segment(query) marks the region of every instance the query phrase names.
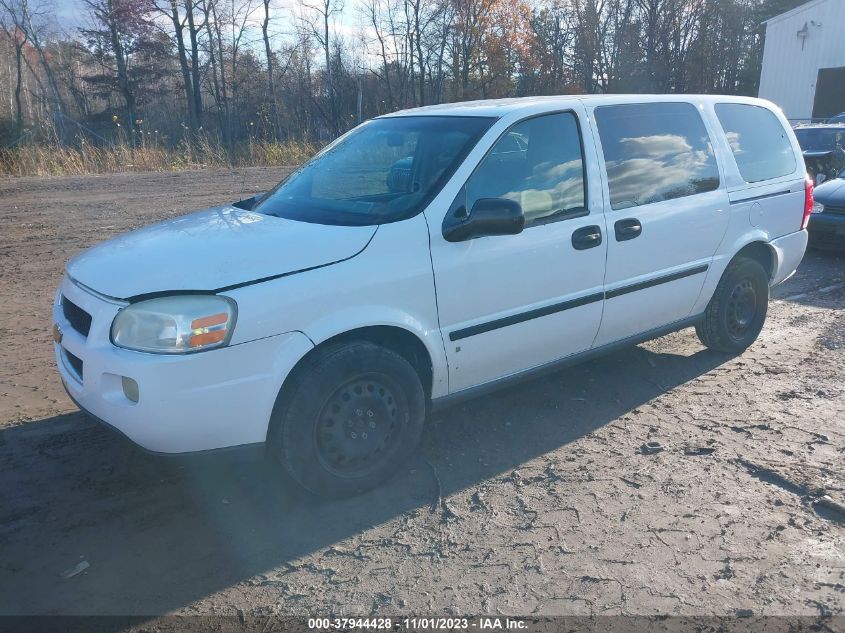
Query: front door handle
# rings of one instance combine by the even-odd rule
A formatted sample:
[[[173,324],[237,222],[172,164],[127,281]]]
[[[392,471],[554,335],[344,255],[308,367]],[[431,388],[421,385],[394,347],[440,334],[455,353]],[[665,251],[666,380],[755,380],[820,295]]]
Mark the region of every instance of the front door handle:
[[[614,225],[615,231],[615,236],[617,241],[624,241],[636,238],[642,233],[642,227],[640,221],[634,217],[617,221]]]
[[[591,225],[580,228],[573,232],[572,237],[572,245],[577,250],[583,250],[598,246],[602,243],[602,236],[600,227],[597,225]]]

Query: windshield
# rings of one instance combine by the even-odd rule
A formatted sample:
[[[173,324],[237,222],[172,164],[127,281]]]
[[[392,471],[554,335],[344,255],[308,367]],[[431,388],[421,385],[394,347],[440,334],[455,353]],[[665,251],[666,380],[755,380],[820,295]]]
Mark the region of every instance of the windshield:
[[[463,159],[495,119],[478,117],[413,116],[376,119],[361,125],[325,149],[270,192],[255,208],[257,212],[295,220],[326,224],[353,225],[373,225],[396,221],[415,215],[436,195]]]
[[[800,146],[803,151],[832,151],[838,148],[845,146],[845,128],[800,128],[795,130],[795,134]]]

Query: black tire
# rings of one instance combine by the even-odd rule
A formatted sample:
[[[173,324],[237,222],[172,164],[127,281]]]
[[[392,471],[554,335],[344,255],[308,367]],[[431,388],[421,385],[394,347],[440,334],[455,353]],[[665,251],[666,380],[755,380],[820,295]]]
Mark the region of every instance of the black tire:
[[[417,372],[403,357],[392,351],[369,342],[353,341],[329,346],[312,354],[294,373],[281,391],[272,415],[268,437],[268,449],[293,479],[308,491],[324,497],[347,497],[372,489],[392,476],[418,448],[425,419],[425,394]]]
[[[730,263],[722,277],[705,311],[702,321],[696,325],[696,332],[701,342],[710,349],[728,353],[740,353],[750,346],[757,338],[764,324],[766,318],[769,294],[768,276],[762,265],[756,260],[740,257]]]

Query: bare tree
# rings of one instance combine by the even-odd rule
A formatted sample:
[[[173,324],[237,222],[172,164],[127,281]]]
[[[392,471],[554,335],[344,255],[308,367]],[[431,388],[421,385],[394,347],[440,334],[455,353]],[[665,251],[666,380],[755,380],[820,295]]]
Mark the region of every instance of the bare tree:
[[[186,118],[191,133],[196,133],[202,124],[203,111],[202,98],[202,70],[200,60],[200,35],[205,27],[205,21],[197,21],[197,15],[205,15],[195,0],[151,0],[157,12],[167,17],[172,27],[171,38],[176,47],[176,52],[182,79],[182,88],[185,94]]]
[[[229,9],[227,26],[230,34],[229,46],[232,72],[230,117],[230,126],[233,122],[231,116],[238,116],[240,89],[238,59],[247,31],[247,25],[257,7],[257,0],[230,0],[227,8]]]
[[[198,128],[202,126],[203,110],[201,84],[201,76],[199,42],[199,34],[203,27],[203,23],[197,23],[195,19],[195,14],[197,6],[196,0],[184,0],[185,11],[190,47],[190,58],[191,60],[190,71],[193,101],[190,107],[192,110],[192,117],[195,121]]]
[[[37,54],[41,69],[46,77],[49,92],[42,91],[43,96],[48,97],[54,122],[60,133],[62,133],[64,123],[63,119],[65,108],[63,99],[51,65],[45,53],[45,45],[46,21],[47,12],[45,8],[31,4],[30,0],[3,0],[2,5],[10,19],[16,32],[15,38],[22,38],[20,51],[15,45],[16,67],[20,69],[22,82],[22,68],[16,62],[22,59],[28,67],[29,62],[24,53],[26,45],[31,46]],[[38,85],[43,88],[39,78],[36,74]]]
[[[334,16],[343,11],[343,4],[336,0],[320,0],[312,4],[303,1],[303,7],[311,13],[309,24],[316,39],[320,45],[324,55],[325,65],[323,72],[329,111],[328,122],[331,131],[334,136],[338,135],[340,130],[334,79],[332,69],[331,57],[332,49],[331,27]]]
[[[23,112],[21,98],[23,79],[23,53],[27,40],[26,31],[23,26],[25,20],[24,16],[23,3],[19,0],[0,0],[0,8],[4,8],[4,19],[0,23],[0,27],[7,41],[11,42],[14,49],[15,69],[15,87],[14,91],[15,113],[15,126],[19,136],[23,131]]]
[[[200,0],[200,9],[203,15],[203,23],[206,29],[207,41],[207,52],[210,64],[213,95],[217,111],[218,127],[222,134],[227,149],[231,150],[232,140],[230,135],[228,99],[225,67],[223,63],[223,48],[221,30],[216,8],[216,0]]]
[[[262,22],[262,34],[265,50],[267,69],[267,83],[269,96],[271,117],[274,137],[278,139],[280,125],[276,95],[274,71],[273,56],[270,42],[269,31],[269,27],[271,16],[270,6],[272,0],[262,0],[263,3],[264,15]]]
[[[243,155],[246,141],[328,140],[362,119],[409,106],[483,97],[580,92],[690,91],[755,94],[762,50],[761,20],[798,4],[801,0],[357,0],[355,25],[339,0],[300,0],[283,10],[280,0],[83,0],[94,18],[94,26],[63,38],[48,28],[49,17],[37,0],[0,0],[0,81],[9,88],[0,112],[0,135],[22,130],[25,123],[52,119],[56,126],[32,126],[32,139],[58,127],[61,141],[73,144],[75,137],[61,133],[61,122],[91,131],[87,138],[120,137],[124,129],[112,122],[112,112],[126,109],[132,140],[141,137],[133,122],[147,120],[160,142],[181,143],[188,127],[194,155],[220,139],[232,158]],[[273,32],[283,22],[293,27],[290,33]]]

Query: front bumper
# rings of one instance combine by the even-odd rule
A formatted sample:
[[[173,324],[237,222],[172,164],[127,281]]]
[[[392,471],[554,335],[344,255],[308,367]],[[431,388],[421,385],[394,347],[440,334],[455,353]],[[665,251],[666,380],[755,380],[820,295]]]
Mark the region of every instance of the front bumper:
[[[301,332],[292,332],[218,349],[186,355],[161,355],[136,352],[115,347],[109,340],[110,325],[121,305],[90,294],[65,277],[54,305],[53,316],[62,333],[61,342],[54,343],[56,362],[66,390],[79,407],[114,428],[145,449],[163,453],[180,453],[215,449],[265,441],[270,415],[282,382],[297,360],[312,347],[310,340]],[[86,338],[65,318],[61,305],[62,294],[92,316],[90,330]],[[123,377],[134,380],[138,387],[138,401],[133,403],[124,392]]]
[[[845,214],[825,213],[812,214],[809,221],[808,228],[810,239],[810,246],[822,248],[841,249],[845,249]]]

